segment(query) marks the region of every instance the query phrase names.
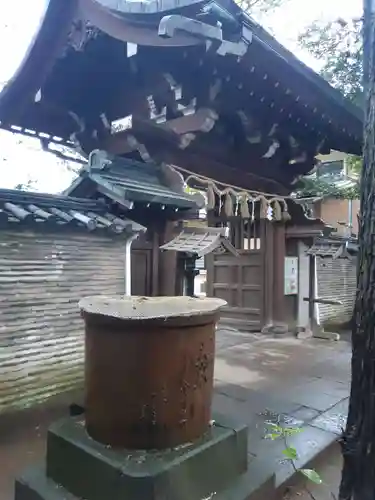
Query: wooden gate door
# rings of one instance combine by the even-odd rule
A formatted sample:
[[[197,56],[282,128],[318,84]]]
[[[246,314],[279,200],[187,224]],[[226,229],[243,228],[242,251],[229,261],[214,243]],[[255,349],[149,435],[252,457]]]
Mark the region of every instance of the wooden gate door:
[[[207,295],[224,299],[229,304],[222,312],[221,321],[229,326],[248,331],[260,331],[265,324],[265,271],[264,267],[265,240],[253,225],[250,231],[248,222],[241,220],[230,224],[231,242],[239,252],[240,256],[236,257],[228,253],[216,255],[212,254],[207,257]]]
[[[132,244],[132,259],[131,290],[132,295],[143,296],[151,296],[153,288],[152,286],[153,272],[153,246],[151,242],[147,241],[143,234]]]

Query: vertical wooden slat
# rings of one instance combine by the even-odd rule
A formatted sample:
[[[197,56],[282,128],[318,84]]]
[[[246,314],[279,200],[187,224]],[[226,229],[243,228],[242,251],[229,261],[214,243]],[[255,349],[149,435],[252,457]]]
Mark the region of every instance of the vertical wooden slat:
[[[173,251],[161,251],[159,259],[159,294],[165,296],[174,296],[176,291],[176,283],[177,253]],[[174,222],[168,221],[165,225],[162,238],[162,244],[173,239],[174,233]]]
[[[210,254],[205,257],[206,268],[206,293],[208,297],[213,297],[214,295],[215,270],[214,262],[215,258],[215,254]]]
[[[151,288],[151,292],[152,296],[159,296],[159,278],[158,280],[159,273],[159,263],[160,253],[159,246],[160,248],[159,238],[159,234],[157,230],[153,230],[152,235],[152,267]]]
[[[263,259],[263,326],[271,323],[273,315],[273,302],[274,298],[273,293],[274,269],[274,238],[273,223],[265,219],[260,222],[260,247]]]
[[[273,222],[274,230],[274,262],[273,307],[273,320],[276,322],[284,322],[286,309],[285,308],[285,301],[284,290],[286,245],[285,234],[285,225],[282,223]]]

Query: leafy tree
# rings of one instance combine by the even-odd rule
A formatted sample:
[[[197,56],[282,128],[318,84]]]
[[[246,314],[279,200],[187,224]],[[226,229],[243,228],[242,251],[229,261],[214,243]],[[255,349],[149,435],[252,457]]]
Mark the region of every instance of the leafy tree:
[[[339,199],[359,199],[360,195],[360,191],[359,182],[356,182],[353,186],[344,188],[340,187],[336,183],[310,177],[306,177],[301,179],[297,185],[295,192],[298,198],[313,197],[319,196],[320,197],[330,196]]]
[[[237,0],[237,4],[244,10],[250,14],[256,13],[263,14],[268,12],[274,10],[282,5],[286,0]]]
[[[362,19],[355,18],[347,21],[342,19],[327,23],[314,22],[300,35],[299,40],[302,47],[306,49],[318,60],[324,62],[320,72],[324,78],[351,100],[359,106],[363,106],[363,89],[362,82],[363,68],[362,57],[363,47],[361,34],[362,32]]]
[[[27,191],[31,191],[35,189],[36,185],[36,181],[30,178],[24,183],[20,183],[15,186],[14,189],[18,190]]]
[[[303,48],[307,49],[316,59],[323,63],[320,74],[333,86],[338,89],[355,104],[361,107],[363,106],[363,63],[362,18],[355,18],[348,20],[338,19],[334,22],[324,23],[316,21],[309,26],[299,37],[299,42]],[[353,175],[360,175],[362,168],[362,158],[351,155],[348,159],[349,172]],[[350,198],[354,195],[358,199],[359,189],[357,185],[350,193],[342,192],[339,197],[346,197]],[[332,190],[330,195],[337,196],[337,187],[325,185],[325,189]],[[313,188],[312,183],[315,181],[309,181],[307,186],[308,190]],[[321,190],[322,186],[317,184],[313,190],[317,191]]]
[[[349,173],[352,174],[359,176],[361,174],[362,166],[363,162],[361,157],[351,155],[348,159],[348,165]]]

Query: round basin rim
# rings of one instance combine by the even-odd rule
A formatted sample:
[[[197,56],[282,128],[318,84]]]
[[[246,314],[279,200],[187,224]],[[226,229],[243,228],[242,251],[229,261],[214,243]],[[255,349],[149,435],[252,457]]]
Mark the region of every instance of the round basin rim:
[[[129,320],[150,320],[155,319],[202,316],[203,315],[214,314],[227,304],[225,300],[217,298],[201,298],[181,296],[173,297],[152,297],[130,296],[101,296],[92,296],[83,298],[79,303],[79,307],[83,313],[94,314],[120,319]]]

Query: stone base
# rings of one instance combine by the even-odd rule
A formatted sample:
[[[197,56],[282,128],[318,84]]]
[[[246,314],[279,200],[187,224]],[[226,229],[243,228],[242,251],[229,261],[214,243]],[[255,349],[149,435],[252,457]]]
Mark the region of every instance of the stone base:
[[[57,484],[52,480],[47,477],[45,465],[39,465],[30,468],[26,471],[17,479],[15,487],[15,499],[20,500],[83,500],[71,494],[64,488]]]
[[[320,330],[315,330],[312,337],[325,340],[338,341],[340,340],[340,336],[339,334],[334,332],[328,332],[323,330],[325,329],[318,329]]]
[[[37,466],[29,469],[16,481],[15,498],[18,500],[81,500],[83,499],[73,495],[64,488],[58,485],[52,480],[47,477],[45,466]],[[254,477],[254,474],[249,473],[245,473],[228,487],[224,491],[206,496],[203,500],[274,500],[276,496],[275,476],[264,478]],[[142,498],[133,497],[128,500],[145,500]],[[181,498],[177,493],[175,498]]]
[[[150,452],[112,449],[92,440],[86,433],[82,417],[64,420],[53,425],[49,431],[47,442],[47,466],[29,471],[16,482],[16,500],[74,500],[79,497],[88,500],[122,500],[127,497],[131,500],[200,500],[227,489],[247,471],[247,426],[239,426],[222,418],[212,426],[207,435],[197,442],[171,450]]]
[[[270,336],[274,336],[276,338],[290,334],[290,329],[288,324],[286,323],[277,322],[273,322],[264,326],[261,331],[262,334]]]

